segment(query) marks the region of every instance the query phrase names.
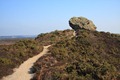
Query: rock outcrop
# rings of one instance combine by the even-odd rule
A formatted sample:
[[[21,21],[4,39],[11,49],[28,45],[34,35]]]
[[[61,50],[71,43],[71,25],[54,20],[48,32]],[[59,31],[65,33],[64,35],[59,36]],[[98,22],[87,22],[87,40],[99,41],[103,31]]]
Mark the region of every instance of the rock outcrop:
[[[85,29],[93,31],[97,30],[96,29],[96,27],[91,20],[86,19],[88,18],[80,17],[72,17],[69,21],[69,23],[70,27],[76,31],[80,29]]]

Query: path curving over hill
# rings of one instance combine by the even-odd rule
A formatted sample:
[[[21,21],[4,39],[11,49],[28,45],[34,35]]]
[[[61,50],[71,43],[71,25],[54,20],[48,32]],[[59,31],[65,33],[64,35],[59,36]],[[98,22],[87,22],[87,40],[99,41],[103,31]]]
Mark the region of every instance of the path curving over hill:
[[[31,58],[30,58],[20,65],[19,68],[16,68],[14,73],[8,76],[2,78],[4,79],[1,80],[30,80],[33,76],[33,74],[30,74],[30,70],[35,62],[42,56],[48,52],[48,47],[50,47],[50,45],[46,46],[44,46],[44,48],[42,52],[39,52],[41,53],[37,55]]]

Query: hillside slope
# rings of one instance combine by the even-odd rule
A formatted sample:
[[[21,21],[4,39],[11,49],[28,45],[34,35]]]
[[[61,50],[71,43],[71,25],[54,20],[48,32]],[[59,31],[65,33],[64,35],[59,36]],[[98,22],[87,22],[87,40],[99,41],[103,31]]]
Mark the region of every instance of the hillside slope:
[[[40,45],[46,45],[55,44],[56,42],[60,42],[59,41],[64,39],[65,38],[70,39],[68,38],[72,38],[69,36],[73,36],[73,30],[70,30],[69,29],[62,31],[58,31],[58,30],[48,33],[42,33],[38,35],[35,39]]]
[[[75,80],[120,80],[120,36],[114,34],[102,32],[92,31],[81,29],[83,30],[79,30],[77,34],[77,37],[69,38],[65,38],[65,37],[52,46],[50,49],[51,54],[46,55],[42,57],[34,64],[33,68],[36,69],[36,74],[33,79],[34,80]]]
[[[2,80],[30,80],[33,76],[32,71],[35,71],[33,70],[32,69],[33,63],[37,62],[35,61],[39,59],[37,58],[39,58],[44,55],[47,54],[48,50],[48,47],[50,47],[50,45],[46,46],[45,45],[43,51],[39,53],[40,54],[33,56],[35,57],[30,58],[22,63],[19,67],[20,68],[16,68],[14,71],[14,73],[5,77],[4,76]]]
[[[36,55],[43,50],[43,47],[38,45],[38,43],[34,40],[21,40],[15,43],[16,44],[8,45],[0,45],[0,79],[4,76],[8,75],[12,73],[13,73],[13,69],[17,67],[25,61],[31,57],[32,57]]]

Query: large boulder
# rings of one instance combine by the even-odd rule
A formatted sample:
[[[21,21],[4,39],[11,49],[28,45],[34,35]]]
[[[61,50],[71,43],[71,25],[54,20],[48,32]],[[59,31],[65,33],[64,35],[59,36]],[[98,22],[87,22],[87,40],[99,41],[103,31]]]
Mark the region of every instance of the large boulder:
[[[69,23],[70,27],[76,31],[80,29],[85,29],[95,31],[96,29],[96,27],[91,20],[86,19],[88,18],[80,17],[72,17],[69,21]]]

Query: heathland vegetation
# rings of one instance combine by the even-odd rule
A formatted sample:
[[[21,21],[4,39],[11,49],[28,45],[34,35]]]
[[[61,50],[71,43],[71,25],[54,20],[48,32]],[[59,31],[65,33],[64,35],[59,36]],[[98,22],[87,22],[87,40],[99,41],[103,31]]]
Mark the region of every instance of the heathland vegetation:
[[[119,35],[112,34],[108,32],[107,33],[103,32],[93,31],[82,29],[77,32],[77,36],[71,38],[65,38],[59,41],[51,47],[49,48],[51,54],[46,55],[39,59],[34,65],[34,69],[36,69],[36,74],[33,79],[34,80],[75,80],[119,80],[120,78],[120,37]],[[60,35],[55,35],[58,36]]]
[[[40,45],[46,45],[55,44],[56,42],[60,42],[59,41],[67,38],[68,39],[71,37],[69,36],[73,36],[73,30],[66,29],[68,30],[60,31],[56,30],[52,32],[48,33],[42,33],[38,35],[35,39]]]
[[[48,33],[41,34],[36,37],[35,40],[22,40],[18,41],[14,44],[8,45],[0,45],[0,74],[0,78],[13,72],[13,68],[17,67],[23,62],[29,58],[37,54],[43,50],[43,46],[45,45],[52,44],[52,45],[49,49],[51,54],[49,54],[45,55],[38,60],[37,61],[34,65],[33,68],[35,74],[33,80],[48,80],[46,79],[53,80],[113,80],[119,80],[120,78],[120,68],[119,70],[120,64],[119,65],[120,59],[120,35],[112,34],[108,32],[107,33],[103,32],[93,31],[82,29],[78,31],[77,32],[77,36],[73,36],[73,30],[56,31]]]
[[[13,68],[16,68],[17,67],[26,60],[31,57],[38,54],[39,53],[43,50],[43,46],[46,45],[53,44],[54,42],[54,44],[59,41],[65,38],[70,38],[68,37],[73,35],[73,30],[70,30],[58,31],[57,30],[49,33],[43,33],[39,35],[34,39],[8,39],[3,40],[3,39],[1,40],[0,49],[0,73],[3,73],[1,74],[0,74],[0,78],[2,78],[2,77],[12,73],[13,72]]]
[[[13,68],[18,67],[22,62],[35,55],[42,51],[43,47],[38,44],[35,40],[21,40],[15,43],[16,44],[6,45],[0,45],[0,78],[1,78],[6,75],[11,74],[13,72]]]

